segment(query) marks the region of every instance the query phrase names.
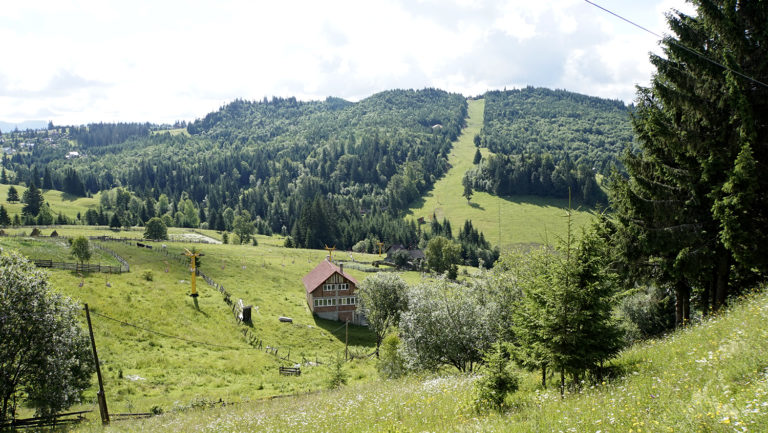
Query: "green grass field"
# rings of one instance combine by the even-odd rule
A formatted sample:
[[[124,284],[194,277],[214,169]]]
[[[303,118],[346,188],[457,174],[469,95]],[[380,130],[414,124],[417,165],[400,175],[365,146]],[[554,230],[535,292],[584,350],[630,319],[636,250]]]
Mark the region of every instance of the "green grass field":
[[[325,388],[331,361],[344,352],[346,333],[342,323],[314,318],[306,305],[302,277],[327,256],[325,251],[282,248],[282,238],[258,236],[259,246],[198,244],[178,242],[147,242],[155,247],[149,250],[119,242],[99,242],[127,259],[131,267],[131,273],[115,275],[93,273],[82,278],[72,271],[49,270],[51,284],[56,290],[90,306],[93,313],[94,330],[105,377],[106,395],[114,412],[148,411],[155,405],[167,410],[204,400],[233,402],[259,399],[279,395],[310,392]],[[225,287],[233,299],[255,307],[252,326],[238,324],[221,294],[198,277],[198,310],[190,296],[190,273],[187,265],[178,261],[184,249],[193,247],[202,252],[201,270]],[[14,237],[0,237],[0,244],[5,250],[15,249],[34,257],[45,253],[54,258],[66,258],[69,253],[65,239]],[[139,238],[144,231],[138,229],[117,231],[81,226],[55,227],[60,236],[101,236]],[[369,355],[374,349],[374,339],[367,327],[349,326],[349,352],[356,356]],[[370,382],[377,377],[372,358],[353,360],[346,365],[352,383]],[[372,274],[352,269],[352,265],[370,263],[379,256],[336,251],[333,259],[349,262],[345,272],[360,281]],[[241,332],[247,328],[262,341],[263,346],[278,347],[278,355],[283,358],[290,353],[290,363],[249,345]],[[166,334],[215,345],[187,342],[121,324],[98,315],[103,315]],[[277,367],[302,363],[302,375],[298,377],[279,376]],[[96,380],[85,395],[86,402],[72,410],[94,408]],[[415,283],[423,279],[419,273],[407,272],[402,274],[408,282]],[[222,237],[214,231],[196,230],[196,234],[216,238]],[[172,237],[190,234],[188,229],[170,229]],[[29,231],[29,227],[8,229],[9,234]],[[280,316],[292,317],[293,323],[278,322]],[[152,272],[152,281],[144,279],[145,272]],[[43,235],[49,236],[51,229],[43,229]]]
[[[76,197],[57,190],[45,190],[43,194],[45,201],[49,204],[55,217],[60,212],[69,218],[75,219],[78,213],[83,214],[89,209],[98,209],[99,203],[99,195],[97,194],[91,198],[87,197]],[[11,185],[0,184],[0,202],[6,209],[11,219],[17,213],[20,217],[22,213],[23,204],[19,202],[13,203],[8,203],[7,198],[8,190]],[[27,188],[19,185],[14,185],[21,199]]]
[[[763,355],[768,349],[768,295],[760,294],[738,302],[730,311],[660,340],[649,341],[627,349],[611,362],[616,375],[599,383],[587,383],[561,398],[556,386],[541,389],[538,373],[522,373],[521,390],[507,398],[508,412],[501,414],[477,414],[472,408],[474,377],[457,375],[420,377],[414,376],[401,380],[352,385],[339,390],[222,408],[182,411],[145,420],[116,422],[104,429],[95,421],[79,426],[78,431],[130,432],[149,431],[180,432],[399,432],[445,431],[458,432],[628,432],[636,433],[713,432],[768,432],[768,362]]]
[[[432,191],[410,208],[408,218],[424,217],[427,222],[434,213],[440,222],[444,218],[448,219],[456,233],[466,219],[472,220],[474,227],[478,228],[492,244],[501,245],[502,249],[529,244],[541,244],[554,243],[558,237],[564,236],[567,230],[566,213],[568,206],[567,196],[560,199],[544,198],[532,196],[520,196],[500,197],[477,191],[473,194],[470,204],[462,195],[463,187],[461,182],[465,173],[473,167],[472,163],[476,150],[473,141],[475,135],[480,133],[483,123],[484,100],[469,100],[469,117],[467,126],[455,143],[449,158],[451,168],[445,176],[437,181]],[[576,210],[572,213],[574,227],[583,226],[592,220],[592,214],[589,210],[585,211]],[[491,153],[483,147],[480,151],[485,158]]]

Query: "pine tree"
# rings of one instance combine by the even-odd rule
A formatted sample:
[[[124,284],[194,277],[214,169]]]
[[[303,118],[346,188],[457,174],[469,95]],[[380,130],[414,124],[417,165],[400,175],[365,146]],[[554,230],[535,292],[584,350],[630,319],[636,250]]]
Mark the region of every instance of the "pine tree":
[[[10,203],[14,203],[19,201],[19,197],[17,189],[12,185],[11,185],[8,190],[7,197],[7,201]]]
[[[636,272],[659,285],[675,289],[678,305],[678,323],[684,323],[692,294],[696,294],[705,313],[720,308],[741,286],[764,278],[768,270],[768,233],[764,229],[768,221],[768,180],[757,168],[768,163],[768,86],[764,84],[768,71],[768,63],[756,60],[768,58],[768,34],[764,31],[768,17],[768,3],[751,1],[722,3],[709,0],[695,0],[696,16],[674,13],[668,19],[674,35],[663,42],[666,57],[652,56],[651,60],[657,70],[650,88],[639,90],[634,126],[641,152],[628,155],[625,162],[630,179],[615,179],[612,200],[617,213],[616,245],[621,248],[627,270],[647,269],[651,272]],[[759,83],[747,77],[762,79]]]
[[[50,171],[48,167],[49,166],[46,166],[44,172],[42,187],[42,189],[47,190],[55,189],[54,188]]]
[[[7,226],[11,224],[11,220],[7,211],[4,206],[0,205],[0,226]]]
[[[24,192],[23,196],[22,201],[25,205],[22,209],[22,215],[28,215],[33,217],[37,216],[44,201],[42,193],[37,187],[35,183],[31,183],[28,189]]]

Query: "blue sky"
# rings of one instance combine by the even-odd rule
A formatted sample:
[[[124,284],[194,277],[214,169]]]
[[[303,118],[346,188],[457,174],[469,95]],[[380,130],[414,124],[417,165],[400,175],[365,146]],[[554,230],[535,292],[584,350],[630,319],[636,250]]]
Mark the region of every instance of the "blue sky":
[[[236,98],[255,99],[277,96],[317,99],[335,96],[355,101],[385,89],[436,87],[470,96],[489,90],[530,85],[564,89],[632,102],[635,85],[647,85],[652,72],[647,53],[659,50],[656,38],[615,18],[581,0],[531,0],[485,1],[481,0],[273,1],[224,0],[213,2],[193,1],[9,0],[0,7],[0,40],[3,46],[0,67],[0,121],[52,120],[57,124],[79,124],[104,121],[168,122],[198,118]],[[660,33],[667,33],[663,13],[673,8],[692,11],[682,0],[595,0],[599,4]]]

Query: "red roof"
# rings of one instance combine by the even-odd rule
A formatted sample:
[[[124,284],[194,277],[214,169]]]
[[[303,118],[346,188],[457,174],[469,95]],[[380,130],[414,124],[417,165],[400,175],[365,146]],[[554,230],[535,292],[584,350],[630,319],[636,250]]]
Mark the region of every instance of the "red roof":
[[[358,283],[353,277],[348,274],[343,273],[341,269],[326,259],[319,264],[302,279],[307,293],[311,293],[335,273],[338,273],[350,281],[356,286]]]

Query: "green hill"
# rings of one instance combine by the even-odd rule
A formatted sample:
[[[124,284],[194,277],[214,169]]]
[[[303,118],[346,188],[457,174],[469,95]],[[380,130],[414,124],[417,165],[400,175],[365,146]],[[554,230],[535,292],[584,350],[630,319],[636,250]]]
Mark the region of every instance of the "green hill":
[[[472,409],[472,376],[413,377],[401,380],[350,386],[337,391],[234,406],[219,409],[195,410],[156,417],[149,420],[118,422],[105,429],[96,423],[80,426],[79,431],[132,432],[147,431],[186,432],[259,432],[266,431],[305,432],[328,431],[363,432],[478,431],[531,432],[762,432],[768,429],[768,362],[763,355],[768,349],[768,332],[765,327],[768,316],[768,295],[761,294],[736,303],[730,311],[664,338],[637,345],[626,350],[610,363],[614,376],[596,384],[586,383],[578,390],[571,390],[562,399],[556,388],[540,389],[538,374],[525,375],[519,391],[507,399],[510,406],[506,414],[477,414]]]
[[[259,236],[260,246],[215,245],[171,242],[146,243],[155,247],[151,250],[119,242],[98,242],[127,260],[131,268],[129,273],[111,275],[94,273],[80,277],[74,272],[52,269],[49,277],[55,289],[83,303],[88,303],[93,314],[94,331],[105,380],[106,393],[113,412],[146,412],[156,405],[166,410],[204,400],[230,402],[317,390],[324,387],[329,363],[339,354],[344,355],[345,335],[343,324],[314,318],[306,305],[301,278],[326,256],[325,251],[278,248],[274,239]],[[221,293],[198,278],[198,311],[189,295],[190,276],[182,249],[194,247],[202,251],[201,269],[231,294],[232,301],[254,306],[253,326],[239,325]],[[68,255],[67,243],[60,238],[0,237],[0,247],[14,249],[35,258],[76,261]],[[349,350],[355,357],[369,355],[376,343],[366,327],[349,326]],[[115,232],[78,226],[56,227],[61,236],[102,235],[134,238],[142,236],[140,231]],[[375,374],[371,363],[364,358],[349,364],[352,382],[369,381]],[[278,366],[289,366],[302,363],[302,376],[289,378],[278,375]],[[94,379],[92,388],[86,391],[84,409],[92,408],[97,387]],[[95,250],[91,263],[112,264],[113,258]],[[353,253],[358,265],[371,262],[378,256]],[[351,264],[344,270],[360,281],[370,274],[356,270]],[[334,258],[351,261],[349,253],[337,253]],[[294,323],[281,323],[279,316],[291,317]],[[262,343],[257,349],[248,343],[257,339]],[[170,236],[179,238],[181,230],[173,229]],[[277,354],[268,353],[267,346],[277,349]],[[117,322],[126,322],[139,328]]]
[[[568,206],[567,196],[562,199],[543,198],[534,196],[519,196],[499,197],[483,192],[475,192],[469,204],[463,196],[462,179],[465,173],[474,167],[473,160],[476,149],[472,138],[480,133],[483,123],[483,116],[485,100],[469,100],[469,117],[466,126],[454,144],[449,157],[450,168],[447,174],[436,182],[434,188],[408,210],[409,218],[419,218],[424,217],[427,222],[433,214],[441,221],[444,217],[450,220],[453,227],[459,227],[467,219],[472,220],[474,226],[484,233],[486,238],[493,244],[500,244],[503,249],[526,244],[552,243],[567,231],[565,217]],[[574,222],[577,226],[585,224],[591,220],[591,212],[578,210],[573,212]],[[492,154],[487,148],[480,148],[484,159]]]
[[[93,197],[78,197],[55,190],[45,190],[43,194],[44,199],[50,206],[54,216],[60,212],[65,216],[74,220],[79,212],[82,216],[89,209],[97,209],[99,205],[99,198],[98,194]],[[20,202],[12,203],[7,202],[8,189],[11,185],[0,184],[0,202],[6,209],[11,219],[16,213],[21,217],[21,212],[24,205]],[[19,198],[23,197],[26,187],[14,184],[14,188],[18,191]]]

